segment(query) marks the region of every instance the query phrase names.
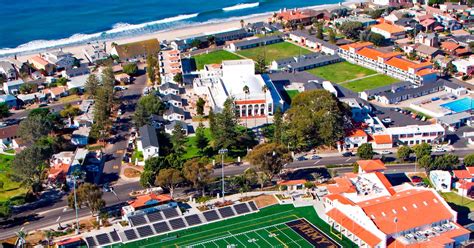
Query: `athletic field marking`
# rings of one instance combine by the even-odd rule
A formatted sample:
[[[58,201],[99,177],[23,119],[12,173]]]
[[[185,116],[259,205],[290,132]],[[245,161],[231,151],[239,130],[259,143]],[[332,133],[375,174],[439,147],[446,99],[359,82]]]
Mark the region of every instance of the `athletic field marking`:
[[[302,247],[290,237],[283,231],[277,227],[274,228],[278,228],[276,229],[290,240],[295,243],[298,247]],[[298,237],[302,237],[299,235],[298,233]]]
[[[263,223],[261,222],[257,220],[264,219],[265,219],[269,217],[281,215],[286,213],[293,212],[293,210],[288,210],[283,212],[282,212],[264,216],[253,219],[251,219],[237,223],[226,226],[226,227],[230,227],[236,225],[242,225],[243,223],[252,222],[256,222],[256,224],[253,224],[246,226],[234,229],[232,231],[237,230],[251,226],[259,225]],[[186,238],[184,237],[194,236],[198,235],[202,233],[207,233],[214,230],[218,230],[224,228],[222,227],[217,227],[215,228],[207,229],[200,232],[190,233],[192,234],[180,236],[180,238]],[[207,237],[215,235],[213,234],[208,234],[210,235],[201,236],[181,242],[182,243],[192,243],[193,240],[200,240]],[[272,219],[268,221],[267,221],[262,222],[264,223],[284,218],[295,217],[295,219],[301,218],[294,214],[290,214],[292,215],[288,215],[280,217],[276,219]],[[163,242],[157,241],[159,242],[155,242],[141,246],[139,247],[144,248],[151,246],[157,246],[155,245]],[[217,223],[218,221],[214,222],[208,223],[201,225],[201,227],[207,225],[205,224]],[[166,247],[170,247],[179,246],[176,244],[168,246],[163,246]],[[186,230],[184,229],[180,230],[177,231],[179,231]],[[218,236],[214,238],[219,238],[219,236]],[[226,220],[222,220],[220,221],[224,221]]]
[[[256,231],[255,232],[258,236],[262,238],[262,240],[266,241],[265,242],[271,246],[272,246],[269,242]]]

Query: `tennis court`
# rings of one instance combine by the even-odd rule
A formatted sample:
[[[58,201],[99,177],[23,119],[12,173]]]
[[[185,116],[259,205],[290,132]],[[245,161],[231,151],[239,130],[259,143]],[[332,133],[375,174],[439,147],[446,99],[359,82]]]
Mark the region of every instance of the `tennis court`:
[[[120,245],[115,245],[112,247],[134,247],[149,248],[154,247],[173,248],[182,247],[180,248],[225,247],[229,248],[236,247],[250,247],[254,248],[267,247],[294,247],[298,248],[321,247],[353,247],[351,242],[344,239],[339,239],[332,236],[329,231],[329,226],[318,226],[324,222],[315,215],[314,208],[310,207],[295,208],[291,206],[280,206],[265,207],[257,213],[208,224],[160,236]]]

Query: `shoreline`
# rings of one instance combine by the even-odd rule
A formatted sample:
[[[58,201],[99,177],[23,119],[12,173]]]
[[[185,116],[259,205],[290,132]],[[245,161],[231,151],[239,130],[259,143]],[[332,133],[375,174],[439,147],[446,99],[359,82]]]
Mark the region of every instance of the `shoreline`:
[[[228,19],[212,19],[205,22],[192,24],[174,28],[165,29],[153,32],[140,34],[131,34],[120,37],[105,39],[82,40],[76,43],[58,45],[49,47],[34,49],[28,51],[12,52],[4,55],[0,55],[0,59],[8,59],[17,56],[17,60],[21,62],[25,62],[33,55],[44,52],[60,49],[66,52],[70,52],[79,59],[85,59],[82,51],[83,47],[87,47],[88,43],[105,42],[106,44],[107,51],[111,51],[111,43],[113,42],[121,44],[156,38],[160,41],[167,40],[173,40],[180,37],[195,35],[202,33],[218,32],[219,31],[240,28],[240,20],[244,20],[247,23],[266,21],[275,11],[270,12],[260,13],[245,16],[226,18]],[[318,5],[305,7],[300,9],[306,9],[321,10],[325,9],[329,11],[338,7],[350,5],[356,3],[365,2],[365,0],[349,0],[339,3]],[[21,47],[21,46],[11,49],[12,51]]]

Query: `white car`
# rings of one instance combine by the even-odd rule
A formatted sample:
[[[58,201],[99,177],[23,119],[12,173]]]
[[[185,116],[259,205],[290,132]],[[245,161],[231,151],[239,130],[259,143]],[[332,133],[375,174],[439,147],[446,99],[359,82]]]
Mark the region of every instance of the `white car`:
[[[382,150],[384,151],[376,151],[377,154],[382,155],[387,155],[392,154],[392,152],[387,150]]]
[[[432,149],[432,152],[446,152],[447,150],[445,148],[441,147],[436,147]]]
[[[387,124],[391,123],[392,123],[392,122],[391,118],[386,118],[382,119],[383,124],[384,123],[389,123]]]

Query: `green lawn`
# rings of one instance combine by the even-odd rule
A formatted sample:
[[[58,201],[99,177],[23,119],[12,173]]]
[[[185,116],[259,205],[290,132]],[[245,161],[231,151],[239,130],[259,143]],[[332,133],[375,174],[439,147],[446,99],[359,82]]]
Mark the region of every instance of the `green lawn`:
[[[446,193],[441,193],[441,194],[445,200],[449,203],[454,204],[461,207],[465,207],[470,209],[470,211],[474,211],[474,201],[464,197],[462,197],[456,193],[454,192],[450,192]]]
[[[187,229],[126,244],[113,245],[113,247],[126,247],[143,248],[160,247],[164,248],[185,247],[230,247],[229,244],[234,244],[238,247],[310,247],[302,237],[283,223],[303,218],[315,226],[343,247],[357,247],[345,237],[340,239],[331,233],[329,225],[318,217],[313,207],[302,207],[296,208],[291,205],[273,205],[259,210],[259,212],[212,223],[205,225]]]
[[[400,81],[400,80],[390,77],[389,76],[380,74],[381,75],[377,75],[366,78],[361,79],[345,83],[339,84],[342,85],[342,86],[355,92],[361,92],[367,90],[373,89],[387,85],[395,83]]]
[[[196,67],[196,69],[200,70],[204,68],[204,65],[209,64],[219,64],[224,60],[234,60],[243,59],[237,55],[234,54],[227,51],[221,50],[218,51],[210,52],[211,53],[197,55],[193,57],[195,61]]]
[[[264,55],[264,50],[265,48],[266,60],[267,64],[270,64],[274,60],[286,58],[311,53],[311,51],[301,47],[288,42],[281,42],[279,43],[271,44],[264,47],[259,47],[238,51],[237,53],[245,57],[252,59],[256,61],[259,55],[262,56]]]
[[[182,155],[184,159],[188,159],[196,157],[200,155],[199,152],[198,148],[196,146],[196,136],[189,136],[186,143],[186,154]],[[211,139],[211,133],[209,128],[205,128],[204,133],[208,140],[210,141]]]
[[[27,192],[27,188],[21,187],[21,182],[16,182],[11,180],[9,176],[11,172],[11,170],[10,165],[15,156],[12,156],[0,154],[0,181],[2,181],[4,185],[2,189],[0,189],[0,202],[4,202],[14,197],[25,194]]]
[[[299,94],[299,91],[297,90],[286,90],[286,92],[288,96],[290,99],[291,100]]]
[[[333,64],[325,66],[312,69],[307,71],[308,72],[314,75],[335,83],[340,83],[345,81],[354,79],[374,74],[376,74],[376,72],[370,69],[368,69],[358,65],[352,64],[348,62],[341,62],[339,63]]]

